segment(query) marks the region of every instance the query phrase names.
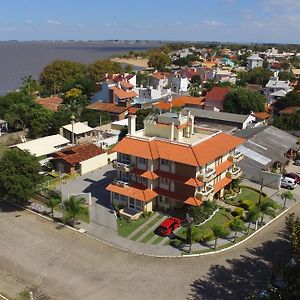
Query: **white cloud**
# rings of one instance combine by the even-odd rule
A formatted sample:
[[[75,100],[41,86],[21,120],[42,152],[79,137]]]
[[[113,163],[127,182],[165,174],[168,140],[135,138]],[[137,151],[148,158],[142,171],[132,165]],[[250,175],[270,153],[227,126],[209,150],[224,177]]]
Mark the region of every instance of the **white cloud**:
[[[204,24],[208,26],[214,27],[217,26],[221,25],[221,23],[217,21],[213,20],[204,20],[203,23]]]
[[[60,21],[56,20],[50,20],[52,19],[48,20],[47,19],[46,23],[52,25],[59,25],[62,23]]]

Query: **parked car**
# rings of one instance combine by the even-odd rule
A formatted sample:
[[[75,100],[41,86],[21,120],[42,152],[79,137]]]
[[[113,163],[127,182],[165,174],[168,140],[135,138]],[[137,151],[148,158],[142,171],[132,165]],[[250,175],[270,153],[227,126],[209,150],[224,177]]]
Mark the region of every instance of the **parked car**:
[[[295,180],[295,179],[287,177],[283,177],[282,179],[281,177],[281,187],[289,189],[293,190],[291,189],[294,189],[297,185],[297,184]]]
[[[155,233],[162,236],[169,236],[173,231],[181,226],[182,220],[178,218],[173,217],[169,217],[161,223],[159,227],[155,230]]]
[[[282,176],[285,177],[291,178],[295,180],[297,184],[300,184],[300,176],[295,173],[287,173]]]

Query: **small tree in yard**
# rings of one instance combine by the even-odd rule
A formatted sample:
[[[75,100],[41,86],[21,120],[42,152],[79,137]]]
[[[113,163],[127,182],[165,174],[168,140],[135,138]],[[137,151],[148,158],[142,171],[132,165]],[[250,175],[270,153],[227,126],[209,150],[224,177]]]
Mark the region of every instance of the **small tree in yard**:
[[[79,215],[85,212],[86,210],[86,208],[84,204],[85,203],[85,199],[81,197],[82,198],[79,198],[75,196],[71,196],[68,200],[64,202],[65,210],[66,208],[66,213],[64,217],[65,221],[71,221],[71,223],[73,227],[75,226],[75,222]]]
[[[295,199],[291,191],[285,191],[287,192],[283,192],[281,195],[281,197],[284,201],[283,205],[283,209],[285,209],[286,205],[286,201],[289,200],[295,200]]]
[[[54,191],[51,191],[49,194],[49,198],[46,202],[46,206],[51,209],[51,214],[53,220],[54,217],[54,210],[61,202],[61,198],[60,194]]]
[[[245,228],[243,221],[239,218],[241,217],[235,217],[230,223],[230,229],[235,232],[234,237],[233,243],[234,242],[236,241],[237,234],[238,230],[240,232],[246,229]]]
[[[264,224],[263,223],[264,216],[265,214],[274,215],[274,205],[271,201],[267,200],[263,201],[262,202],[260,205],[259,209],[261,214],[260,225]]]
[[[249,233],[251,224],[252,223],[257,221],[259,217],[259,210],[255,207],[253,208],[252,208],[248,211],[247,216],[248,227],[247,230],[247,234]]]
[[[211,228],[213,232],[213,234],[215,238],[215,244],[214,246],[215,250],[217,246],[217,242],[218,238],[224,237],[227,233],[227,232],[223,226],[218,224],[216,224],[211,227]]]

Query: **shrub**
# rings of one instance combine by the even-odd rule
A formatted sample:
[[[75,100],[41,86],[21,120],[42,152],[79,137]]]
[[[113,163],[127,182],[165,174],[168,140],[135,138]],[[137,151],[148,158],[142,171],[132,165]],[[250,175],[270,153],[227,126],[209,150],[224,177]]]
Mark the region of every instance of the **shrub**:
[[[241,204],[239,206],[244,209],[247,210],[251,209],[251,208],[255,207],[255,202],[254,204],[253,200],[247,199],[243,199],[245,200],[241,200]]]
[[[242,207],[239,207],[235,208],[235,210],[231,212],[232,216],[235,217],[240,216],[238,217],[243,217],[244,213],[244,209]]]

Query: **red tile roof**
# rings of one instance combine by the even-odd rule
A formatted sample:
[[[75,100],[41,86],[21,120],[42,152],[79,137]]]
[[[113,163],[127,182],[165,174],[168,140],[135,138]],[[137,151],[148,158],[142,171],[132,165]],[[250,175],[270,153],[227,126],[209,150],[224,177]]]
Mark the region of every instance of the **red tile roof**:
[[[53,96],[55,97],[41,98],[39,98],[35,100],[38,104],[42,105],[43,107],[52,111],[55,112],[59,109],[59,106],[63,103],[63,99],[57,96]]]
[[[119,106],[112,103],[101,102],[99,101],[89,105],[87,108],[95,110],[97,110],[112,113],[117,113],[119,114],[124,112],[129,109],[127,108],[129,107]]]
[[[160,79],[165,79],[169,74],[170,76],[170,73],[164,72],[153,72],[155,73],[151,74],[151,76],[156,78],[157,79],[162,80]]]
[[[113,183],[108,185],[106,189],[109,191],[133,198],[144,202],[147,202],[151,200],[157,196],[156,192],[150,189],[138,184],[133,184],[126,186],[119,186]]]
[[[53,154],[54,159],[61,159],[68,163],[72,165],[76,165],[76,164],[94,157],[104,153],[104,152],[105,151],[98,147],[94,144],[89,143],[87,144],[78,145],[67,148],[66,148]]]
[[[259,119],[264,120],[270,118],[270,114],[266,112],[256,112],[252,113],[252,115]]]
[[[125,88],[133,88],[134,86],[130,83],[126,81],[120,81],[121,86]]]
[[[137,96],[137,94],[133,91],[125,91],[122,89],[114,86],[109,89],[113,90],[116,97],[122,100],[122,99],[133,98]]]
[[[183,145],[157,139],[151,140],[143,140],[131,137],[126,137],[114,147],[114,151],[148,159],[156,159],[161,158],[193,166],[202,166],[225,154],[234,149],[245,141],[244,139],[222,133],[221,133],[208,139],[194,146],[187,145]]]
[[[142,177],[148,179],[154,180],[158,178],[159,176],[155,173],[157,172],[152,172],[148,170],[143,170],[136,168],[134,168],[131,172],[131,173]]]
[[[216,175],[218,175],[222,173],[234,164],[232,163],[234,162],[227,160],[226,161],[222,163],[215,168],[216,172]]]
[[[216,193],[229,184],[232,180],[230,178],[226,177],[225,177],[219,181],[215,183],[214,188],[214,192]]]
[[[280,113],[281,114],[293,114],[297,112],[298,111],[300,111],[300,106],[296,106],[292,107],[287,107],[281,110]]]
[[[165,111],[169,111],[171,107],[183,107],[187,105],[201,106],[204,105],[204,97],[199,97],[185,96],[181,96],[181,97],[173,99],[172,101],[168,102],[158,102],[152,105],[156,108]]]
[[[165,111],[169,111],[171,107],[171,103],[169,102],[156,102],[158,103],[154,103],[153,106],[154,107],[160,110]]]
[[[208,101],[218,101],[223,102],[225,98],[230,91],[230,88],[228,87],[213,87],[212,90],[209,91],[205,97],[205,100]]]

